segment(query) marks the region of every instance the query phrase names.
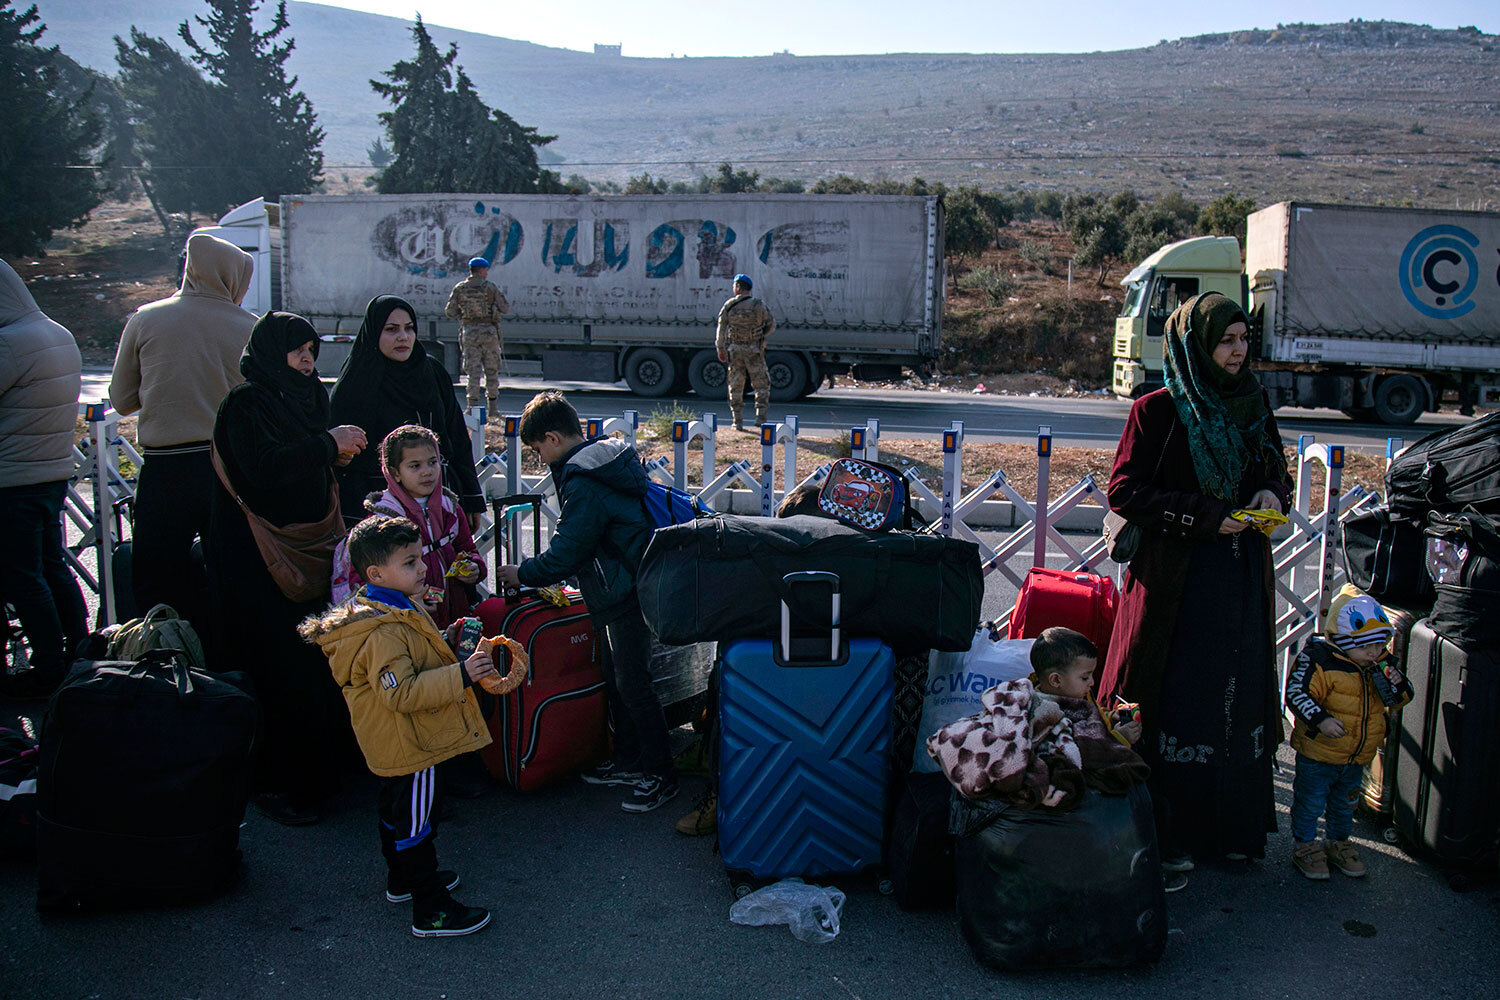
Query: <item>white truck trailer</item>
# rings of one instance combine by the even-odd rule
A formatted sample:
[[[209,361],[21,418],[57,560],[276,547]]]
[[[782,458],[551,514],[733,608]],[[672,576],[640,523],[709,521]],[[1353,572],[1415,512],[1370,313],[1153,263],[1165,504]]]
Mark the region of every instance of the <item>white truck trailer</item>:
[[[1359,419],[1406,425],[1439,405],[1446,389],[1456,390],[1460,399],[1492,406],[1500,397],[1500,213],[1350,206],[1281,202],[1249,215],[1243,271],[1235,239],[1207,236],[1173,243],[1150,256],[1125,277],[1126,300],[1116,324],[1114,392],[1131,397],[1162,383],[1162,327],[1175,304],[1199,292],[1218,291],[1244,304],[1252,319],[1253,358],[1274,406],[1333,407]]]
[[[715,318],[736,273],[747,272],[778,323],[767,352],[774,400],[791,400],[815,391],[825,376],[852,372],[865,378],[898,377],[904,367],[925,373],[940,351],[944,288],[942,202],[936,197],[775,195],[591,196],[434,194],[430,195],[299,195],[243,204],[203,231],[225,238],[255,255],[257,278],[244,307],[258,314],[277,308],[309,317],[326,343],[321,369],[334,369],[372,296],[395,293],[414,304],[421,336],[452,373],[458,373],[458,324],[442,315],[450,291],[475,255],[492,260],[491,276],[511,305],[502,327],[506,371],[548,379],[612,382],[622,378],[640,395],[660,396],[690,388],[705,396],[722,396],[726,374],[714,351]]]

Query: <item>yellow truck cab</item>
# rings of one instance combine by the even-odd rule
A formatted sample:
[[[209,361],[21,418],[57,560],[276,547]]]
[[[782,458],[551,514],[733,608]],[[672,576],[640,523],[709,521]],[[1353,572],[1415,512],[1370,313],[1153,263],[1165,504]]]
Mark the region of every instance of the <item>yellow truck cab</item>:
[[[1166,319],[1180,302],[1202,292],[1217,291],[1244,305],[1247,294],[1238,241],[1230,237],[1198,237],[1172,243],[1153,253],[1121,280],[1126,292],[1123,307],[1116,320],[1114,343],[1113,391],[1119,396],[1136,397],[1163,385],[1163,336]]]

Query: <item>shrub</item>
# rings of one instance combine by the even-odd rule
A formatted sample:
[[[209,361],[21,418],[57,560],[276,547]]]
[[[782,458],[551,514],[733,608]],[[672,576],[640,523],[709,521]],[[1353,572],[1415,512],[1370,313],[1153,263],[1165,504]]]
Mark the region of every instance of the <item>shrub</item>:
[[[1023,261],[1045,274],[1050,276],[1054,271],[1054,248],[1048,243],[1025,240],[1020,245],[1018,252]]]
[[[982,292],[987,296],[991,305],[996,306],[1003,304],[1015,291],[1016,283],[1012,277],[991,265],[970,270],[956,281],[961,290]]]

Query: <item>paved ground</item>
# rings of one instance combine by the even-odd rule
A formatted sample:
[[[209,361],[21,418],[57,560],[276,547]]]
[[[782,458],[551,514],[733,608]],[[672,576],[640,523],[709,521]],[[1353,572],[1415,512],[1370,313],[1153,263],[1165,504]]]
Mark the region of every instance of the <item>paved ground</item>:
[[[459,898],[493,907],[495,925],[471,938],[437,941],[411,938],[405,907],[386,904],[373,827],[374,782],[353,778],[319,826],[283,828],[250,811],[243,832],[244,880],[232,893],[195,907],[41,920],[34,909],[35,876],[24,862],[0,862],[0,997],[16,1000],[63,998],[406,998],[573,997],[894,998],[1255,997],[1357,995],[1403,998],[1500,996],[1500,889],[1492,883],[1466,893],[1453,892],[1440,871],[1384,843],[1378,823],[1361,816],[1355,833],[1371,871],[1367,879],[1310,883],[1290,868],[1285,818],[1265,860],[1194,871],[1187,889],[1168,898],[1171,932],[1166,955],[1158,966],[1118,972],[998,973],[970,958],[952,912],[903,913],[868,880],[851,883],[841,935],[826,947],[797,942],[782,928],[743,928],[728,923],[731,895],[710,839],[685,839],[671,830],[697,788],[690,780],[680,801],[645,817],[620,812],[617,793],[571,781],[527,797],[497,788],[481,800],[456,802],[439,840],[440,858],[465,878]],[[993,615],[1014,601],[1014,589],[997,575],[990,577],[984,614]],[[1290,800],[1290,771],[1276,778],[1283,818]],[[8,720],[22,707],[35,719],[36,706],[0,705]]]

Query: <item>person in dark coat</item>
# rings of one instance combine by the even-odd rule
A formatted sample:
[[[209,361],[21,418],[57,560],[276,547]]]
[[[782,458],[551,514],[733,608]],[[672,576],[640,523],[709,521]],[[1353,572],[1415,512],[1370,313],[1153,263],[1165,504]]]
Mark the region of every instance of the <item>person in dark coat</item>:
[[[575,577],[595,628],[604,633],[609,651],[606,674],[614,732],[614,757],[581,776],[586,783],[632,788],[631,798],[621,803],[625,812],[648,812],[668,802],[680,792],[663,711],[654,690],[651,672],[652,636],[641,611],[636,585],[641,560],[654,528],[644,506],[649,479],[634,446],[616,438],[586,440],[576,410],[559,392],[544,392],[531,399],[520,417],[520,438],[549,466],[561,508],[557,528],[547,549],[517,564],[498,567],[496,580],[507,586],[543,587]]]
[[[409,303],[395,296],[377,296],[368,304],[364,318],[331,396],[331,421],[361,427],[370,441],[379,442],[396,427],[419,423],[439,435],[444,466],[444,484],[459,497],[460,505],[467,514],[471,531],[476,530],[485,504],[471,457],[471,442],[450,376],[436,359],[430,357],[416,335],[416,313]],[[386,485],[376,448],[359,453],[338,473],[345,520],[351,527],[365,516],[363,502],[370,493],[383,491]]]
[[[245,671],[254,683],[262,719],[256,774],[256,805],[275,820],[293,826],[317,821],[319,803],[336,789],[338,767],[354,750],[348,713],[320,649],[303,641],[296,631],[301,620],[328,607],[328,593],[301,604],[287,599],[271,577],[244,513],[220,481],[212,498],[209,541],[215,556],[209,561],[214,618],[213,661],[217,669]],[[211,442],[230,484],[249,510],[277,526],[319,522],[329,513],[335,468],[365,447],[366,437],[357,426],[328,428],[329,398],[314,368],[320,340],[307,319],[275,311],[256,322],[239,366],[246,381],[230,391],[218,409]]]
[[[1276,831],[1272,778],[1274,754],[1281,737],[1278,684],[1274,664],[1274,577],[1268,538],[1230,515],[1235,509],[1289,509],[1290,485],[1278,427],[1248,360],[1247,319],[1238,305],[1220,294],[1207,292],[1180,305],[1166,323],[1166,386],[1135,401],[1121,437],[1108,490],[1109,507],[1145,530],[1140,546],[1128,569],[1099,692],[1139,703],[1144,732],[1137,749],[1153,769],[1149,786],[1155,801],[1164,868],[1177,873],[1192,868],[1192,857],[1264,857],[1265,834]]]

